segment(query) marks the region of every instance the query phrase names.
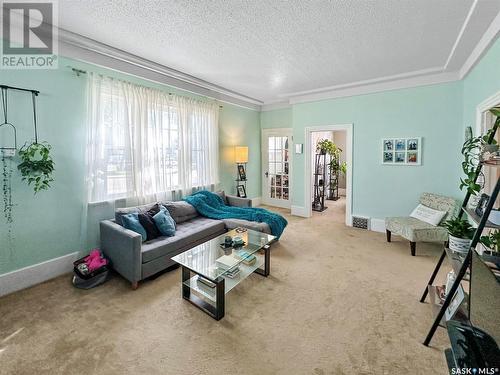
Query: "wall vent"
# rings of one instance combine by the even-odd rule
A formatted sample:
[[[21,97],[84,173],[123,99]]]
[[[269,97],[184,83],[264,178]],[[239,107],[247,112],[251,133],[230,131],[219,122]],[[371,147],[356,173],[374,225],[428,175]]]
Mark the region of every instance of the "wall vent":
[[[364,229],[368,229],[369,223],[369,218],[366,217],[354,216],[352,218],[352,226],[356,228]]]

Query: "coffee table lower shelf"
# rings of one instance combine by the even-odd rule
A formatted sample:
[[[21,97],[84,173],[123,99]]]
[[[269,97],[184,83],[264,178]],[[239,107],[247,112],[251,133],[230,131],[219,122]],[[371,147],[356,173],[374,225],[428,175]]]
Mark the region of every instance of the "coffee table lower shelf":
[[[254,265],[239,264],[240,272],[235,278],[231,278],[222,276],[215,280],[211,280],[215,285],[214,289],[204,285],[197,280],[203,276],[194,271],[182,265],[182,297],[189,302],[202,310],[213,318],[219,320],[223,318],[225,314],[225,295],[254,272],[262,276],[267,277],[270,271],[270,247],[263,248],[264,254],[254,253],[257,259]]]

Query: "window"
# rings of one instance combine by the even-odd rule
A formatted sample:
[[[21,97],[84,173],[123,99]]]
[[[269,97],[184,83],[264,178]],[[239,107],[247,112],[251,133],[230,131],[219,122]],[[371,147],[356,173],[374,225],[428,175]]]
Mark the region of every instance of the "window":
[[[87,151],[88,161],[89,202],[93,202],[132,197],[146,197],[165,192],[176,190],[186,190],[196,187],[206,187],[218,183],[218,108],[216,104],[183,97],[94,74],[89,74],[88,115],[89,119]]]

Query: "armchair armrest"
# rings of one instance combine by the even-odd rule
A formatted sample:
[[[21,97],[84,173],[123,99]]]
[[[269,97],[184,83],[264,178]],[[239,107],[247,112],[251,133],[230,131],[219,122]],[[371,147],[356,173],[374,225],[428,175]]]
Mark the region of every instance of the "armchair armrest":
[[[105,256],[111,260],[112,267],[125,278],[131,282],[135,283],[141,280],[142,260],[141,250],[142,240],[141,235],[125,228],[111,220],[105,220],[100,222],[100,239],[101,249]]]
[[[241,198],[236,196],[230,195],[226,195],[226,197],[228,205],[236,207],[252,207],[252,202],[250,198]]]

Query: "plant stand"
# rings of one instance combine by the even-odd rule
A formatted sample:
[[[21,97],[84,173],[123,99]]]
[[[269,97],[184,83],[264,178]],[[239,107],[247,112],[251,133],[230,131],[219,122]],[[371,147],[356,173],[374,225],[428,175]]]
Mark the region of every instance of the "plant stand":
[[[320,153],[315,155],[315,166],[313,175],[314,177],[314,198],[312,204],[312,210],[316,211],[321,212],[327,209],[325,205],[325,194],[327,173],[326,156],[328,155]]]
[[[329,180],[328,195],[327,199],[335,201],[339,199],[338,187],[339,183],[339,171],[333,171],[330,167],[329,176]]]
[[[424,302],[428,294],[430,294],[431,304],[435,313],[434,321],[423,343],[426,346],[428,346],[438,326],[446,326],[446,322],[444,318],[446,310],[452,301],[462,281],[467,281],[466,276],[468,270],[471,264],[472,254],[479,242],[483,231],[486,228],[500,229],[500,226],[489,223],[488,218],[500,191],[500,178],[498,178],[494,189],[487,203],[486,207],[482,216],[480,218],[473,210],[466,208],[472,193],[467,192],[461,207],[458,217],[461,218],[465,212],[472,221],[478,225],[473,237],[470,247],[464,258],[451,251],[445,247],[442,252],[440,257],[423,292],[420,302]],[[436,288],[433,284],[445,258],[447,256],[456,275],[455,280],[443,303],[441,305],[433,299],[433,294]],[[483,167],[486,166],[494,168],[500,168],[500,165],[481,163],[476,168],[474,183],[481,173]],[[500,121],[498,117],[487,143],[492,143]],[[465,319],[469,319],[469,311],[464,311]]]

